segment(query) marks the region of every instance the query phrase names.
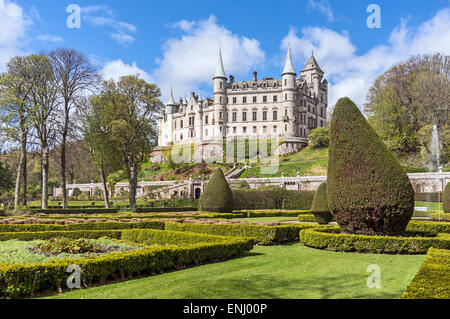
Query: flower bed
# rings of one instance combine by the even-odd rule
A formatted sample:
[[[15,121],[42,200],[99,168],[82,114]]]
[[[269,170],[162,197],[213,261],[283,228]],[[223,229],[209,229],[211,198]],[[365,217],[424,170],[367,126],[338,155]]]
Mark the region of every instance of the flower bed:
[[[338,227],[326,229],[306,229],[300,231],[300,240],[305,246],[334,251],[357,252],[382,253],[397,254],[425,254],[430,247],[446,249],[450,249],[450,238],[446,237],[437,237],[436,234],[428,233],[416,233],[410,232],[408,237],[396,236],[373,236],[345,234],[341,233]],[[431,237],[414,237],[420,234]]]

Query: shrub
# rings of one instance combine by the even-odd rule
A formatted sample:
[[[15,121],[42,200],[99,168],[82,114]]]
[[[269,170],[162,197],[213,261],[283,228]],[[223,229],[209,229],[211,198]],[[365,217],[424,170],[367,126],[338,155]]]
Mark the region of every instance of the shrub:
[[[223,213],[231,213],[233,210],[233,195],[231,190],[227,182],[221,169],[219,168],[212,176],[207,184],[199,202],[199,211],[205,211]]]
[[[301,222],[316,222],[317,220],[316,216],[311,214],[307,215],[298,215],[297,219]]]
[[[401,295],[400,299],[433,299],[437,298],[442,299],[450,299],[450,251],[441,249],[430,248],[427,253],[425,260],[412,281],[408,286],[405,292]]]
[[[270,188],[250,189],[233,189],[234,209],[238,210],[257,209],[275,209],[298,210],[310,210],[314,195],[314,191],[308,191],[286,190],[285,188],[275,187]]]
[[[445,213],[450,213],[450,183],[448,183],[445,188],[443,194],[443,209]]]
[[[30,210],[30,213],[53,214],[81,214],[79,213],[88,214],[105,214],[118,213],[119,209],[117,208],[112,208],[108,209],[104,208],[89,208],[77,209],[69,208],[67,209],[34,209]]]
[[[138,207],[133,210],[134,213],[149,213],[168,212],[193,212],[198,210],[198,207]]]
[[[78,188],[74,188],[72,192],[72,195],[70,196],[80,196],[82,193],[80,189]]]
[[[325,182],[321,184],[317,190],[312,204],[311,211],[314,215],[316,219],[319,224],[328,224],[332,219],[333,218],[329,210],[327,202],[326,191],[326,182]]]
[[[336,105],[331,122],[331,135],[329,151],[329,157],[327,191],[328,204],[333,216],[340,226],[343,232],[361,234],[398,234],[404,231],[413,214],[414,208],[414,191],[407,175],[402,169],[395,158],[361,113],[356,105],[349,98],[341,98]]]
[[[414,221],[410,221],[406,229],[408,231],[421,231],[425,232],[442,233],[450,233],[450,223],[446,222],[440,222],[420,221],[416,221],[412,220]]]
[[[95,253],[101,251],[101,245],[95,244],[88,240],[83,238],[77,239],[73,239],[61,237],[56,237],[45,241],[41,243],[35,247],[34,251],[48,255],[57,255],[63,253],[75,254],[91,252]]]
[[[306,246],[334,251],[357,252],[383,253],[398,254],[425,254],[430,247],[450,249],[450,239],[443,237],[413,237],[419,234],[430,236],[434,234],[428,233],[410,233],[410,236],[378,236],[354,235],[341,233],[337,227],[328,229],[306,229],[300,231],[300,241]]]
[[[324,148],[329,146],[330,136],[330,131],[329,126],[324,126],[326,127],[319,127],[315,129],[312,130],[308,137],[309,137],[309,145],[313,147],[314,148]]]

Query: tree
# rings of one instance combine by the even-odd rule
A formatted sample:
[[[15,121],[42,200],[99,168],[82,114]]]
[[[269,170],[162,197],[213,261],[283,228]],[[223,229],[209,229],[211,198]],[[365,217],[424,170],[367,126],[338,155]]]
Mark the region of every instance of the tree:
[[[160,113],[163,105],[159,99],[160,94],[160,90],[156,85],[148,83],[136,76],[125,76],[120,78],[118,82],[112,80],[103,82],[102,91],[100,95],[105,107],[104,114],[105,122],[111,133],[111,139],[117,144],[121,154],[123,166],[129,177],[130,190],[129,194],[130,208],[135,209],[136,203],[137,175],[145,156],[150,153],[157,140],[157,117]]]
[[[204,191],[199,201],[199,210],[204,211],[224,213],[231,213],[233,210],[233,195],[231,190],[229,186],[221,169],[219,168],[214,173],[205,187]]]
[[[340,226],[343,232],[363,234],[400,234],[405,230],[414,210],[414,191],[408,177],[392,154],[361,113],[356,105],[349,98],[341,98],[337,103],[332,116],[330,132],[330,138],[327,192],[328,205],[333,216]]]
[[[103,195],[105,203],[105,207],[110,208],[109,193],[107,186],[107,175],[110,173],[122,168],[120,149],[116,143],[112,138],[112,134],[111,129],[108,125],[107,118],[105,115],[108,110],[107,106],[108,101],[105,97],[99,96],[92,96],[87,102],[87,106],[82,109],[82,129],[87,143],[89,144],[91,156],[95,164],[99,168],[103,190]]]
[[[443,211],[446,213],[450,213],[450,183],[448,183],[444,189],[443,194]]]
[[[54,139],[55,119],[55,114],[57,107],[57,91],[54,82],[52,68],[50,61],[46,55],[31,55],[29,57],[30,69],[32,82],[31,83],[32,87],[31,92],[29,116],[32,123],[33,123],[36,134],[39,140],[41,156],[41,175],[42,173],[41,185],[42,191],[41,206],[44,210],[48,208],[48,195],[49,153],[50,142]]]
[[[19,205],[20,188],[22,187],[22,204],[26,206],[27,178],[27,148],[29,133],[29,126],[28,111],[31,89],[32,80],[30,77],[30,66],[28,57],[14,57],[7,63],[7,71],[0,76],[0,106],[2,111],[1,116],[1,121],[4,125],[5,136],[9,136],[9,139],[20,144],[20,157],[16,177],[14,197],[14,208],[17,209]]]
[[[327,224],[332,220],[332,216],[328,208],[326,192],[327,185],[326,181],[319,186],[319,187],[316,192],[312,203],[311,210],[319,224]]]
[[[66,181],[66,144],[69,132],[70,124],[70,118],[72,109],[79,105],[78,100],[82,94],[93,90],[99,81],[99,77],[97,68],[93,66],[85,56],[73,49],[60,48],[50,52],[48,55],[52,68],[54,84],[59,97],[62,101],[62,120],[58,123],[60,127],[61,140],[60,151],[60,180],[62,191],[63,207],[68,208],[67,198]]]
[[[310,145],[314,148],[324,148],[329,146],[329,126],[324,126],[326,127],[320,127],[312,130],[310,134],[309,135],[309,145]]]
[[[5,191],[7,191],[13,187],[14,186],[12,173],[11,172],[8,166],[4,166],[2,162],[0,162],[0,195]]]

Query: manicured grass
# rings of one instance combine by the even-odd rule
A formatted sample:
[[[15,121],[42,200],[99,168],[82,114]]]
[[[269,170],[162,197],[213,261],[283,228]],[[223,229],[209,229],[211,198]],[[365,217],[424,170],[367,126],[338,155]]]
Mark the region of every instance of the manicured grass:
[[[425,257],[424,255],[390,255],[329,252],[306,247],[298,243],[283,246],[258,246],[244,257],[219,263],[210,264],[141,279],[87,289],[73,291],[50,297],[55,298],[79,299],[102,298],[112,299],[125,298],[139,299],[144,298],[204,299],[209,298],[253,298],[257,299],[272,298],[298,298],[399,298],[418,270]],[[378,264],[381,269],[381,288],[368,289],[366,282],[369,275],[366,270],[370,264]]]

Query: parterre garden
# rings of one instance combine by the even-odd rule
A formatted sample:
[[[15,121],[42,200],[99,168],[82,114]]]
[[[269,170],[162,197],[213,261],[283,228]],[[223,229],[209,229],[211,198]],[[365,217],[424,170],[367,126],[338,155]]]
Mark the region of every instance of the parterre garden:
[[[414,192],[407,176],[352,102],[344,97],[336,105],[332,120],[327,183],[320,186],[316,193],[291,193],[285,190],[269,190],[236,192],[231,190],[219,168],[210,179],[198,204],[198,212],[187,209],[139,208],[126,213],[113,209],[29,210],[22,214],[0,217],[0,298],[16,298],[49,296],[64,298],[400,298],[450,298],[450,223],[446,222],[450,200],[450,186],[444,190],[444,213],[440,222],[420,220],[421,216],[414,217]],[[374,264],[381,268],[381,288],[369,288],[367,267]],[[80,270],[80,289],[67,293],[74,265]],[[260,204],[275,203],[271,210],[259,210]]]

